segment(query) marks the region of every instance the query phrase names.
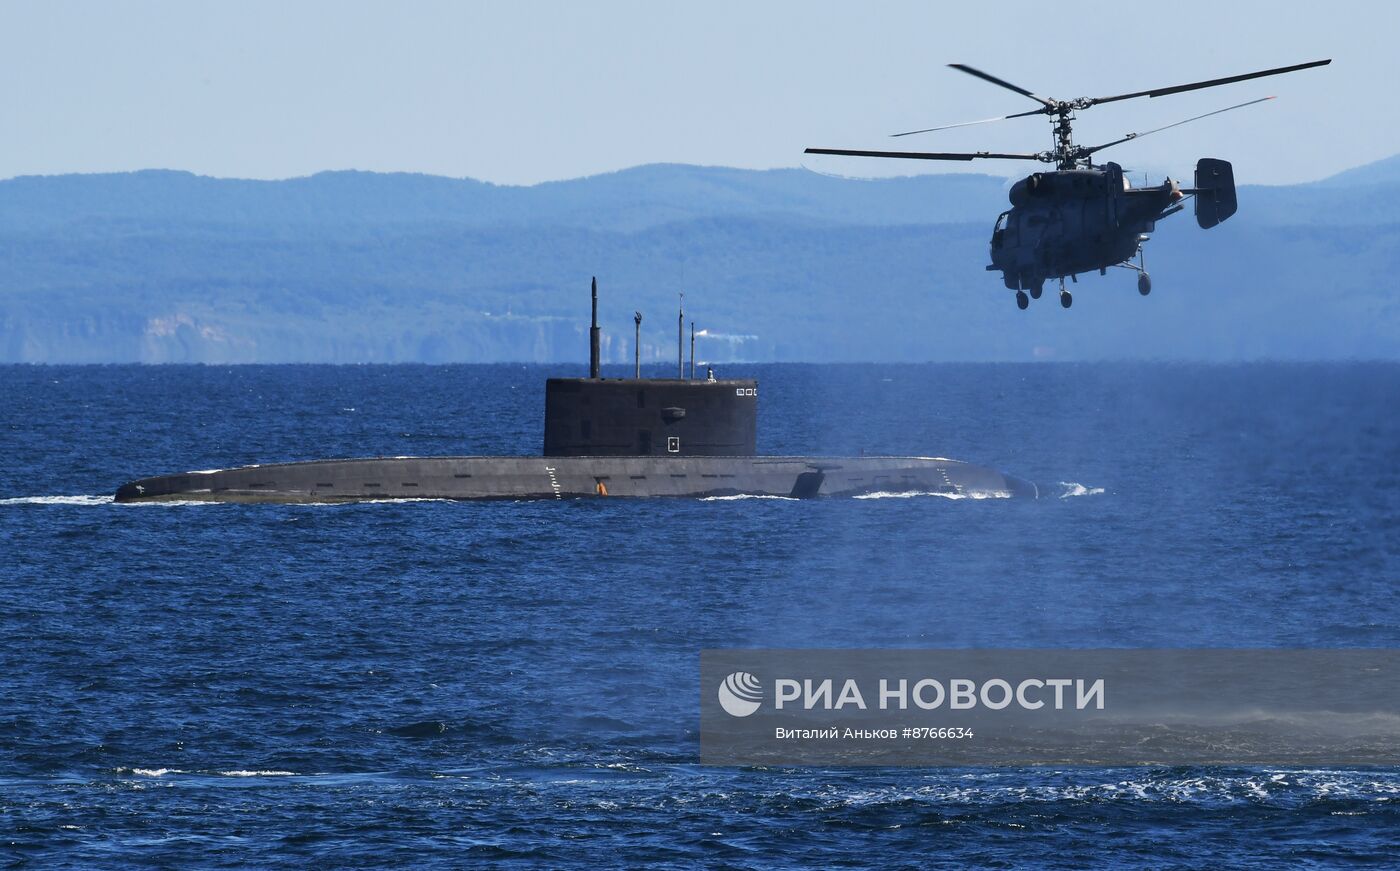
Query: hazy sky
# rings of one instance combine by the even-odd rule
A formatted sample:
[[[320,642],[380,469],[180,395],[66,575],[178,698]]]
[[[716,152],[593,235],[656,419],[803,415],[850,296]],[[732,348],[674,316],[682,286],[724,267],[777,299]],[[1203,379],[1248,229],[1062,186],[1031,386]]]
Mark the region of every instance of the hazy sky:
[[[1040,117],[891,141],[885,133],[1030,109],[1032,102],[946,68],[946,62],[965,62],[1052,97],[1107,95],[1333,56],[1327,68],[1182,95],[1100,106],[1082,114],[1076,140],[1093,144],[1268,94],[1280,99],[1165,132],[1106,152],[1126,166],[1188,175],[1196,156],[1226,156],[1242,182],[1283,183],[1310,180],[1400,152],[1399,6],[1393,3],[1079,2],[1058,6],[1042,3],[701,2],[229,2],[57,2],[0,4],[0,112],[7,134],[0,155],[0,176],[168,168],[229,177],[282,178],[331,169],[422,172],[516,184],[582,176],[656,161],[758,168],[796,166],[849,175],[972,170],[1012,175],[1025,165],[913,163],[803,157],[804,146],[1037,151],[1049,146],[1048,124]]]

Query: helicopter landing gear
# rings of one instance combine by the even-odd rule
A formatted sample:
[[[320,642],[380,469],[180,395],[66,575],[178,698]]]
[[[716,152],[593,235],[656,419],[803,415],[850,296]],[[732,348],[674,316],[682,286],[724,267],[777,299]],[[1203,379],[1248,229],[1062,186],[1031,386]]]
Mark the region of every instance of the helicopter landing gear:
[[[1118,267],[1132,270],[1137,273],[1137,288],[1140,295],[1148,297],[1152,288],[1152,280],[1145,267],[1145,254],[1141,244],[1147,237],[1141,236],[1139,240],[1139,246],[1136,256],[1138,258],[1136,263],[1130,260],[1113,265]]]
[[[1064,278],[1060,277],[1060,289],[1059,294],[1060,298],[1060,302],[1063,308],[1068,309],[1073,305],[1073,298],[1071,293],[1065,289]]]
[[[1016,303],[1019,309],[1026,310],[1029,305],[1029,299],[1025,292],[1018,290],[1016,293]]]
[[[1040,299],[1042,295],[1042,283],[1037,283],[1029,288],[1029,294],[1032,299]]]

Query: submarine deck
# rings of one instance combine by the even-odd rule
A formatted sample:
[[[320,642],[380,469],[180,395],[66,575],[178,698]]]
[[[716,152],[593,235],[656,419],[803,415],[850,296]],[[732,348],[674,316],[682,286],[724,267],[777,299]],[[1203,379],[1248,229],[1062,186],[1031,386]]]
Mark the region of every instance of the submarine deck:
[[[116,502],[165,501],[204,501],[258,503],[322,503],[400,499],[499,500],[617,497],[700,497],[734,495],[783,496],[801,498],[854,496],[879,492],[940,494],[952,497],[1037,497],[1036,485],[983,466],[934,457],[678,457],[656,456],[612,457],[462,457],[389,457],[308,461],[259,465],[147,477],[124,484],[116,491]]]

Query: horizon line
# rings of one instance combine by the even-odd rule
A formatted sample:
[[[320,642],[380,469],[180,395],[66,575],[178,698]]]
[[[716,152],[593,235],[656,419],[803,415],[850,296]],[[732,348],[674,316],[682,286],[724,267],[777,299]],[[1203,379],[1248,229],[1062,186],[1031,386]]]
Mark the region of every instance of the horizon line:
[[[247,182],[271,184],[309,180],[328,175],[363,175],[392,177],[405,176],[477,184],[496,188],[521,190],[597,179],[654,168],[670,168],[755,174],[798,172],[838,181],[863,182],[891,182],[930,178],[951,178],[966,177],[1005,180],[1019,177],[1019,172],[1006,175],[988,172],[933,172],[875,177],[847,176],[819,172],[804,165],[759,168],[663,161],[656,161],[585,175],[543,180],[526,184],[496,182],[471,176],[456,176],[413,170],[382,170],[351,168],[325,168],[308,174],[268,177],[210,175],[193,170],[168,167],[148,167],[126,170],[75,171],[56,173],[25,173],[0,177],[0,183],[55,179],[163,174],[188,176],[196,179],[224,182]],[[1280,183],[1248,183],[1240,187],[1299,187],[1324,182],[1355,171],[1387,163],[1400,157],[1399,153],[1388,157],[1351,167],[1308,181]]]

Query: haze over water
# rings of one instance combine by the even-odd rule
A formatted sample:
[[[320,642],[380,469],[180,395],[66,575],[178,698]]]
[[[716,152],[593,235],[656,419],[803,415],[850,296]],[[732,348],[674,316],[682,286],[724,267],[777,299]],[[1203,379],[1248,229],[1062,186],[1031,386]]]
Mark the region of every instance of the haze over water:
[[[1351,860],[1384,864],[1400,847],[1396,770],[1157,769],[741,770],[698,766],[698,651],[703,647],[1217,647],[1396,647],[1400,636],[1394,585],[1400,554],[1400,367],[1392,364],[727,366],[721,375],[761,379],[761,453],[924,453],[987,463],[1041,483],[1048,497],[1035,503],[926,497],[841,501],[591,501],[483,504],[424,502],[340,506],[114,505],[106,499],[118,483],[141,474],[331,456],[538,452],[543,379],[560,366],[0,367],[0,543],[0,808],[0,843],[14,860],[78,866],[455,866],[478,859],[556,865],[569,861],[684,867],[705,859],[739,866],[987,864],[1272,867]]]

